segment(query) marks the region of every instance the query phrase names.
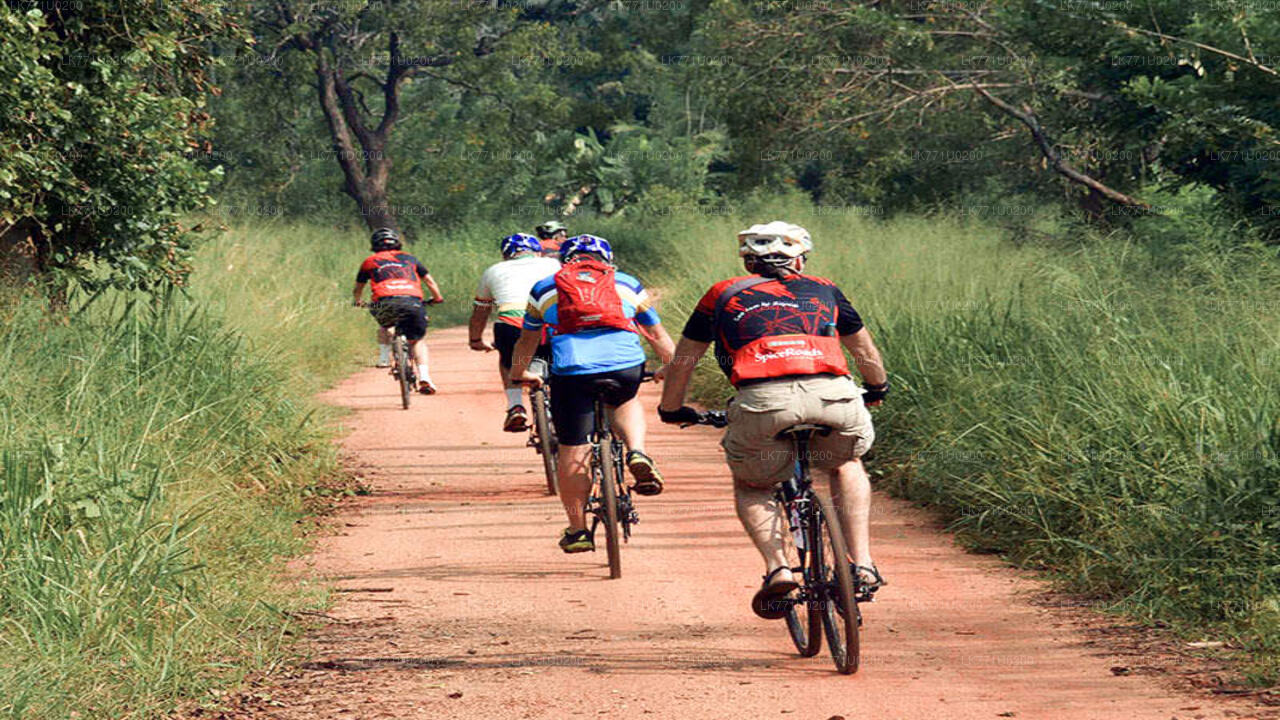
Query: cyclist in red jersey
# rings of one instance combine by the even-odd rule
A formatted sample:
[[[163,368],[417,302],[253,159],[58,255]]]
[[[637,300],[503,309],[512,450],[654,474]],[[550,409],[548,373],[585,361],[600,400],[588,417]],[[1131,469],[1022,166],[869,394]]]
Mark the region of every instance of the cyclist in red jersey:
[[[751,605],[761,617],[777,618],[776,601],[798,587],[784,556],[787,523],[771,489],[789,477],[794,465],[789,443],[776,436],[788,427],[802,422],[831,426],[830,434],[813,438],[810,461],[815,470],[829,473],[833,495],[846,538],[858,595],[869,596],[885,582],[873,563],[869,545],[870,482],[861,459],[875,438],[867,406],[880,405],[889,388],[878,349],[847,297],[828,279],[802,274],[812,242],[807,230],[777,221],[752,227],[738,235],[739,252],[750,275],[721,281],[707,291],[689,318],[667,374],[659,415],[665,423],[696,422],[699,413],[683,404],[694,367],[714,340],[716,359],[737,392],[727,411],[728,425],[722,444],[734,479],[737,514],[764,559],[767,574]],[[852,353],[866,389],[854,384],[843,350]]]
[[[560,222],[553,220],[538,225],[534,230],[543,247],[543,255],[547,257],[558,258],[561,244],[567,239],[567,228]]]
[[[425,335],[428,324],[422,287],[424,283],[432,296],[430,304],[444,302],[438,286],[426,267],[414,256],[401,251],[402,243],[397,232],[389,228],[380,228],[373,233],[371,240],[372,254],[363,261],[358,271],[353,292],[353,304],[360,307],[366,284],[371,284],[372,301],[368,307],[379,325],[379,343],[384,353],[378,366],[385,366],[382,360],[389,362],[390,344],[389,328],[393,327],[408,340],[413,360],[418,367],[419,393],[432,394],[438,390],[429,375],[427,345],[421,341]]]

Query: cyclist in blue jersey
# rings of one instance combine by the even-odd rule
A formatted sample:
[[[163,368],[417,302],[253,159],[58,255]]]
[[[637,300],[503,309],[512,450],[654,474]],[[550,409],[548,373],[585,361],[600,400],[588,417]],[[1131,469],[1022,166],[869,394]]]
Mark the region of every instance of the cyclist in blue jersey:
[[[526,368],[535,353],[544,329],[549,329],[552,352],[551,385],[551,412],[559,443],[558,470],[560,494],[569,523],[559,542],[565,553],[592,551],[595,545],[586,524],[585,505],[590,489],[588,439],[594,424],[592,387],[597,380],[616,380],[616,389],[604,397],[615,427],[628,449],[624,460],[635,481],[634,491],[645,496],[661,493],[664,481],[652,459],[644,452],[646,431],[645,415],[637,395],[646,359],[638,328],[664,364],[671,362],[675,346],[652,307],[648,293],[636,278],[614,270],[612,247],[604,239],[584,234],[565,241],[560,250],[562,270],[536,283],[531,292],[520,339],[513,354],[511,380],[536,387],[542,378]]]

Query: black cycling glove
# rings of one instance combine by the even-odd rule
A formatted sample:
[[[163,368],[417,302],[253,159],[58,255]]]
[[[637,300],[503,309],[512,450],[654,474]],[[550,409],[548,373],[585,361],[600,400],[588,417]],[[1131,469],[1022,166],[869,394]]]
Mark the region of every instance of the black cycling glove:
[[[865,384],[863,398],[865,403],[870,403],[879,401],[883,401],[889,392],[890,388],[889,383],[887,382],[879,385]]]
[[[701,417],[701,413],[692,407],[687,406],[683,406],[676,411],[668,411],[658,407],[658,413],[660,418],[663,423],[674,424],[694,424],[698,423]]]

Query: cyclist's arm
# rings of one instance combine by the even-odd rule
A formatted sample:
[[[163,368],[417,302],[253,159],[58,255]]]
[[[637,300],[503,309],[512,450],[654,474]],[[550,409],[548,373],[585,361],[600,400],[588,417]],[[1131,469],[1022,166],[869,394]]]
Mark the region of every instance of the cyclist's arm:
[[[514,382],[522,381],[529,364],[536,352],[541,340],[542,334],[541,329],[530,329],[526,327],[522,331],[521,335],[513,350],[512,365],[509,377]]]
[[[431,274],[428,273],[423,276],[422,281],[429,291],[435,301],[440,302],[444,299],[438,286],[435,280]]]
[[[662,396],[659,408],[663,410],[672,411],[678,410],[683,406],[691,378],[698,362],[710,346],[710,343],[693,340],[683,336],[676,346],[667,367]]]
[[[863,327],[853,334],[840,336],[841,342],[854,358],[857,370],[865,382],[869,385],[881,385],[887,382],[887,375],[884,369],[880,354],[867,328]]]
[[[492,304],[477,300],[474,306],[469,322],[469,340],[471,345],[483,344],[484,330],[491,312]]]
[[[354,286],[353,293],[353,305],[359,306],[361,302],[366,283],[357,281]]]
[[[671,363],[675,350],[675,344],[669,334],[661,323],[640,327],[644,329],[642,334],[649,343],[664,365]]]

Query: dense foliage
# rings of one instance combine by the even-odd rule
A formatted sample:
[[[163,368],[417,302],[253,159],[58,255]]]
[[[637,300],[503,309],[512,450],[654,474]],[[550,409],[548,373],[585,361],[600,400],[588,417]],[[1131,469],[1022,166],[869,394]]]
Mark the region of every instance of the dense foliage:
[[[768,188],[800,187],[825,204],[872,204],[887,210],[958,203],[1005,218],[1033,214],[1033,207],[1056,203],[1097,223],[1123,226],[1185,206],[1181,198],[1202,188],[1238,229],[1272,235],[1273,162],[1280,157],[1273,125],[1279,81],[1270,59],[1257,53],[1280,36],[1276,16],[1246,3],[1064,3],[1030,0],[953,3],[898,0],[867,4],[780,0],[611,3],[535,0],[425,15],[425,34],[472,44],[498,33],[472,72],[459,67],[417,78],[404,94],[397,140],[384,148],[395,160],[390,192],[412,227],[445,227],[476,217],[531,221],[549,209],[570,213],[584,207],[610,214],[641,208],[693,205]],[[341,177],[310,69],[273,54],[280,42],[262,43],[230,84],[238,90],[219,106],[221,144],[238,149],[229,185],[245,213],[312,214],[333,208],[331,189]],[[265,86],[275,103],[246,100]],[[418,2],[394,4],[416,18]],[[263,142],[261,133],[287,138],[287,143]],[[426,45],[436,53],[449,46],[443,39]],[[258,24],[260,40],[276,37]],[[263,184],[276,190],[261,203]],[[362,39],[383,32],[376,23]]]
[[[0,22],[5,38],[0,49],[0,171],[0,232],[7,236],[6,251],[26,250],[36,271],[59,283],[73,279],[83,284],[143,287],[182,281],[193,234],[180,223],[185,214],[206,205],[218,172],[203,160],[211,148],[204,136],[210,120],[206,107],[211,92],[211,42],[235,33],[220,1],[206,0],[119,3],[102,0],[45,3],[8,0],[0,9]]]

